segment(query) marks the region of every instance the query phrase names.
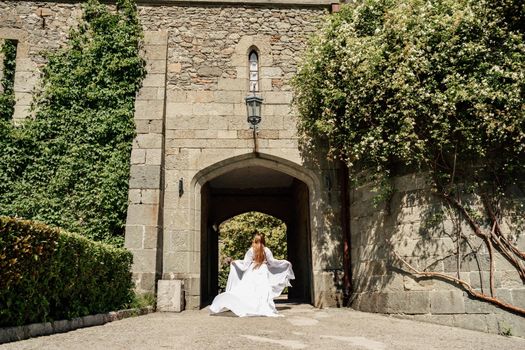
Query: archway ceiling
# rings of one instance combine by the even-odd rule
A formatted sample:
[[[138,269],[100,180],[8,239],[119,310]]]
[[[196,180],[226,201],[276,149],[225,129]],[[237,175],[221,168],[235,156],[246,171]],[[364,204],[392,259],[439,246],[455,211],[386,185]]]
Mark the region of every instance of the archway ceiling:
[[[279,188],[284,188],[292,186],[294,177],[278,171],[269,168],[258,166],[251,166],[237,169],[217,177],[209,182],[210,187],[216,189],[246,189]]]

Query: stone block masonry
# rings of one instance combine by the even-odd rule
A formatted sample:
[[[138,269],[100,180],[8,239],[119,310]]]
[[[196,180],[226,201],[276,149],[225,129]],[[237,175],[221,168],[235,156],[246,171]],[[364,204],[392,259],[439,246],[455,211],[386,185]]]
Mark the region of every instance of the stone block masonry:
[[[201,307],[205,264],[207,218],[206,187],[214,176],[223,176],[226,170],[257,166],[281,172],[304,184],[308,189],[300,194],[305,205],[301,210],[297,237],[307,235],[303,249],[309,249],[309,262],[296,270],[311,279],[311,302],[317,306],[335,306],[341,301],[340,279],[342,264],[338,167],[325,159],[299,151],[291,81],[309,37],[317,30],[332,1],[318,0],[248,0],[244,2],[203,0],[144,0],[138,2],[139,17],[144,29],[143,55],[146,61],[147,74],[135,103],[136,136],[132,150],[125,246],[134,253],[133,274],[138,292],[156,291],[157,285],[160,304],[171,310],[179,308],[182,294],[186,308],[195,309]],[[394,180],[396,191],[389,208],[373,206],[373,194],[367,185],[352,190],[350,214],[352,265],[355,291],[353,307],[360,310],[393,314],[420,320],[492,332],[503,332],[508,328],[516,335],[525,336],[525,321],[493,306],[473,299],[456,286],[436,279],[423,279],[404,273],[391,257],[394,250],[417,268],[455,274],[456,260],[447,256],[456,246],[451,236],[452,220],[444,220],[441,231],[428,231],[423,223],[425,215],[437,204],[425,189],[425,181],[421,176],[407,175]],[[0,1],[0,39],[18,40],[15,81],[15,122],[29,116],[29,108],[44,60],[40,52],[59,48],[66,40],[68,31],[78,22],[81,11],[80,1]],[[253,49],[257,52],[259,60],[259,94],[264,100],[258,138],[258,153],[254,153],[253,135],[248,127],[244,97],[248,95],[249,73],[248,55]],[[505,259],[496,255],[495,291],[500,299],[525,307],[525,289],[522,282]],[[461,278],[484,291],[488,283],[487,251],[479,251],[476,259],[464,258],[459,273]],[[525,240],[522,236],[517,246],[525,247]]]
[[[155,291],[158,278],[183,279],[187,308],[198,308],[201,303],[201,221],[203,207],[196,179],[210,168],[235,159],[246,159],[245,165],[254,164],[247,156],[254,156],[254,143],[247,123],[244,97],[249,94],[248,52],[255,49],[259,57],[259,94],[264,98],[263,117],[258,135],[258,151],[263,164],[279,171],[284,170],[308,183],[310,222],[301,224],[305,231],[311,230],[311,263],[303,273],[312,275],[312,302],[318,305],[335,305],[340,297],[337,285],[333,281],[340,268],[339,230],[329,223],[329,217],[338,217],[336,182],[320,179],[333,178],[334,166],[328,162],[303,158],[298,149],[294,112],[290,105],[293,98],[290,82],[309,36],[313,34],[330,8],[330,1],[263,0],[233,1],[160,1],[138,1],[139,18],[144,28],[144,57],[146,61],[147,75],[137,96],[134,116],[137,134],[132,148],[125,246],[134,253],[133,274],[138,292]],[[15,80],[15,122],[30,116],[29,107],[38,82],[41,67],[46,63],[41,52],[60,48],[66,41],[69,30],[77,24],[82,12],[80,2],[63,1],[0,1],[0,39],[16,39],[18,44]]]
[[[525,337],[525,319],[498,308],[486,302],[479,301],[471,297],[459,286],[438,279],[419,278],[406,272],[401,263],[394,258],[394,251],[418,269],[446,273],[457,277],[457,244],[454,233],[454,223],[446,216],[438,227],[429,227],[427,221],[431,212],[439,206],[439,200],[431,195],[422,175],[410,174],[396,178],[393,182],[396,190],[387,210],[382,206],[372,206],[373,194],[367,185],[352,190],[351,200],[352,263],[355,298],[352,306],[358,310],[398,315],[407,318],[494,333],[503,333],[510,330],[513,335]],[[516,306],[525,307],[525,288],[516,270],[496,252],[495,261],[495,285],[497,297]],[[489,263],[488,252],[482,249],[475,254],[467,254],[465,246],[458,276],[478,290],[489,294]],[[462,226],[470,241],[471,245],[477,247],[481,245],[479,238],[469,234],[470,230],[467,226]],[[524,239],[520,236],[518,246]]]
[[[80,3],[57,3],[38,1],[0,1],[0,39],[13,39],[17,41],[16,69],[14,86],[16,103],[13,119],[17,122],[24,119],[30,115],[30,106],[34,92],[37,87],[41,67],[45,62],[41,52],[58,49],[66,40],[69,29],[77,23],[81,14]],[[46,20],[45,26],[43,26],[41,14],[45,16]]]
[[[161,238],[162,224],[163,175],[162,170],[163,163],[165,95],[167,59],[167,42],[168,34],[164,31],[145,31],[144,36],[144,55],[147,59],[147,76],[141,89],[138,94],[135,106],[135,119],[137,127],[137,134],[133,143],[129,185],[129,201],[128,214],[126,222],[126,237],[125,246],[133,252],[134,256],[133,273],[138,292],[147,292],[155,290],[155,283],[161,273],[161,266],[159,262],[162,251],[162,242]]]
[[[259,58],[259,95],[264,98],[263,116],[258,135],[258,149],[260,153],[306,166],[298,149],[294,112],[290,105],[293,98],[290,84],[308,37],[313,34],[329,7],[329,2],[248,1],[241,4],[221,1],[209,2],[205,5],[192,1],[183,3],[173,2],[169,5],[155,6],[139,5],[141,21],[147,31],[167,31],[167,57],[164,150],[163,154],[165,193],[163,208],[163,246],[162,275],[164,279],[183,279],[187,308],[199,308],[201,291],[201,235],[200,220],[203,215],[199,187],[194,187],[196,176],[211,167],[232,158],[253,154],[254,147],[253,136],[248,127],[244,97],[248,95],[249,72],[248,57],[250,50],[256,50]],[[313,302],[319,305],[335,305],[340,298],[338,289],[334,284],[334,272],[342,266],[334,266],[333,261],[340,261],[337,240],[338,233],[334,231],[332,243],[320,237],[312,240],[314,292],[315,296]],[[162,76],[156,73],[148,79],[140,95],[153,96],[159,92],[149,87]],[[332,232],[331,228],[322,228],[315,223],[323,221],[313,212],[312,236],[317,237],[317,232]],[[337,215],[339,208],[331,206],[324,199],[319,201],[319,211],[325,204],[328,208],[325,212]],[[323,173],[334,171],[329,166],[314,170],[324,177]],[[152,111],[152,107],[143,101],[138,105],[141,110]],[[331,189],[319,187],[310,191],[329,194]],[[134,159],[139,162],[147,155],[136,151]],[[151,52],[147,56],[148,60],[156,59],[160,53]],[[184,189],[184,195],[177,195],[181,182]]]

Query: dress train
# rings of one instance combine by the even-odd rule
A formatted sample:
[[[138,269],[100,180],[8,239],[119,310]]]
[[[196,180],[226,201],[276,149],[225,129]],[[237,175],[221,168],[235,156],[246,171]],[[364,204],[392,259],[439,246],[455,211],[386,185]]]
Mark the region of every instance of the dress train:
[[[213,314],[229,310],[241,317],[252,316],[264,316],[275,317],[279,316],[273,299],[279,296],[282,292],[284,288],[291,285],[289,281],[295,278],[292,268],[291,263],[285,260],[276,260],[269,249],[265,247],[265,251],[266,261],[257,268],[254,268],[253,255],[253,250],[251,247],[246,254],[244,260],[237,260],[232,262],[225,292],[216,296],[210,307],[210,312]]]

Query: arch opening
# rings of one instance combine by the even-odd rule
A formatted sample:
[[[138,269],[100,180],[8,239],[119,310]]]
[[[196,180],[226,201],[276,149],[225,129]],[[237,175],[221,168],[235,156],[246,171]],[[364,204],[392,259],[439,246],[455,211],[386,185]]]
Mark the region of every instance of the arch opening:
[[[252,211],[237,215],[221,223],[218,228],[219,242],[219,292],[225,291],[227,279],[229,274],[231,261],[236,260],[242,260],[253,239],[253,236],[255,232],[265,235],[266,245],[272,252],[275,259],[287,259],[287,226],[282,220],[267,214]],[[286,290],[284,295],[289,294]]]
[[[292,264],[296,277],[288,291],[288,300],[307,303],[312,303],[313,298],[312,277],[312,268],[309,202],[310,192],[306,183],[287,173],[265,166],[248,162],[245,166],[237,166],[215,177],[210,178],[202,185],[200,193],[201,211],[201,267],[200,271],[201,287],[201,307],[207,306],[220,291],[219,280],[219,247],[220,225],[229,219],[248,212],[256,212],[270,216],[283,222],[286,228],[286,257]],[[251,240],[241,243],[245,245],[244,253],[249,247]]]

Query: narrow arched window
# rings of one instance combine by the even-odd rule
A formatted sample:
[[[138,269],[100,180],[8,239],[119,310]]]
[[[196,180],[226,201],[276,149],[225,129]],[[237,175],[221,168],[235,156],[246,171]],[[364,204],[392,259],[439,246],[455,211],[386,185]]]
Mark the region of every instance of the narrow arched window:
[[[258,72],[259,66],[259,61],[257,52],[255,50],[251,50],[249,56],[249,91],[254,93],[259,91],[259,70]]]

